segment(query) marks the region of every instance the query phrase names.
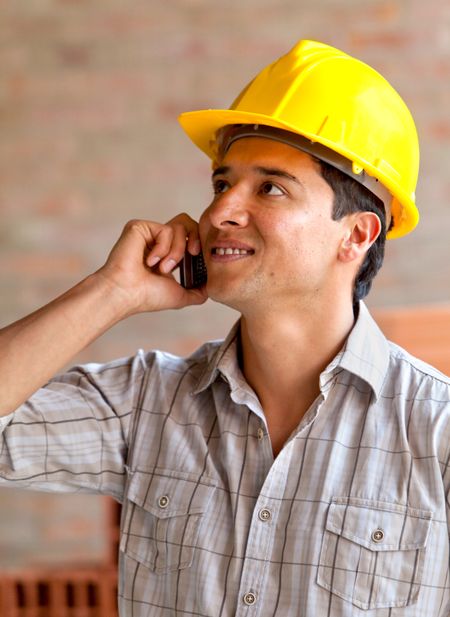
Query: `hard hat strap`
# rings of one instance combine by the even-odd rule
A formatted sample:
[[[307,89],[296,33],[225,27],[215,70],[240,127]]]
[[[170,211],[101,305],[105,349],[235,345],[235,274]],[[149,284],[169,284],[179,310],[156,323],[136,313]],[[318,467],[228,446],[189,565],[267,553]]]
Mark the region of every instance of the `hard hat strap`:
[[[297,133],[265,125],[255,124],[243,124],[241,125],[229,125],[219,130],[216,138],[218,143],[219,151],[224,155],[233,142],[239,139],[249,137],[260,137],[274,140],[296,148],[335,167],[365,187],[383,201],[387,212],[393,198],[388,190],[375,178],[367,174],[365,170],[361,169],[360,173],[355,173],[352,161],[317,142],[312,141]]]

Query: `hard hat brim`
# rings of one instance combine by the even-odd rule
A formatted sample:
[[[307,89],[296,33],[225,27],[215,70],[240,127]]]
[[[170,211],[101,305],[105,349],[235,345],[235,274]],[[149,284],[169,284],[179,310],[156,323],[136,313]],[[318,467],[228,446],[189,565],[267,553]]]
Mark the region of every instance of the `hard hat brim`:
[[[214,161],[217,155],[215,137],[218,130],[225,126],[233,124],[259,124],[282,129],[301,134],[312,141],[317,142],[337,152],[363,168],[368,174],[378,178],[392,194],[391,213],[395,221],[395,226],[387,235],[388,239],[399,238],[411,232],[419,222],[419,213],[413,198],[407,194],[387,176],[381,178],[379,171],[372,166],[369,162],[362,159],[353,153],[337,148],[335,143],[331,143],[317,135],[312,135],[305,132],[299,133],[298,128],[292,126],[287,123],[279,121],[268,115],[229,109],[209,109],[186,112],[179,115],[178,120],[182,128],[195,145]]]

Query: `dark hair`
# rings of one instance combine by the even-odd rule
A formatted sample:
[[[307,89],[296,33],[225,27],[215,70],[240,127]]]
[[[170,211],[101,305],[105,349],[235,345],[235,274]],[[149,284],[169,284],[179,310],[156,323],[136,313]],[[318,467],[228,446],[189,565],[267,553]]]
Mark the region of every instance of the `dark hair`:
[[[334,193],[333,211],[332,216],[333,220],[339,220],[349,214],[361,211],[369,211],[374,213],[379,217],[381,224],[381,231],[378,237],[368,251],[355,279],[353,294],[353,304],[355,308],[358,301],[366,297],[370,290],[373,279],[383,264],[386,235],[386,214],[383,202],[365,187],[338,169],[323,161],[315,159],[319,163],[322,176],[332,189]]]

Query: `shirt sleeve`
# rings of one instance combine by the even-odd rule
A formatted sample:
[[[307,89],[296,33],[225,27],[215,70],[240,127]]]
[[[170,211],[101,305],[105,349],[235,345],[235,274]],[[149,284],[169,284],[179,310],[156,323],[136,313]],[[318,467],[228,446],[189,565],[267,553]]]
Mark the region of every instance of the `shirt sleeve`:
[[[0,484],[43,491],[100,493],[110,495],[120,502],[123,498],[130,427],[144,377],[149,369],[147,362],[148,357],[139,351],[135,356],[103,365],[93,364],[75,367],[64,374],[55,377],[14,412],[0,419]]]
[[[446,498],[446,504],[447,524],[449,540],[450,545],[450,448],[449,453],[447,457],[443,476]],[[450,567],[450,560],[449,562],[449,569]],[[450,553],[449,556],[450,559]]]
[[[443,426],[440,442],[440,447],[438,451],[438,460],[440,461],[442,472],[443,485],[445,497],[446,516],[449,541],[449,557],[450,555],[450,402],[446,405],[443,415],[442,413],[443,423],[442,421]],[[450,567],[450,560],[449,562],[449,569]]]

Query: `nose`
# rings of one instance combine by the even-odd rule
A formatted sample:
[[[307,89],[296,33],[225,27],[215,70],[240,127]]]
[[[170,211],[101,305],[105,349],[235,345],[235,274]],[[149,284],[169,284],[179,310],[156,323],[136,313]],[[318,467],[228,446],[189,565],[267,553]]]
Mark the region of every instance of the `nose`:
[[[236,227],[244,227],[247,225],[249,216],[248,211],[245,205],[245,198],[236,186],[229,189],[224,193],[217,195],[208,208],[206,212],[212,225],[217,228]]]

